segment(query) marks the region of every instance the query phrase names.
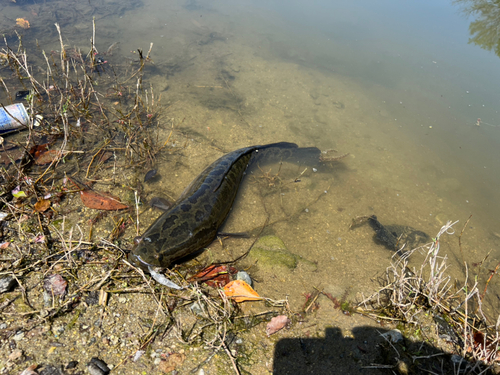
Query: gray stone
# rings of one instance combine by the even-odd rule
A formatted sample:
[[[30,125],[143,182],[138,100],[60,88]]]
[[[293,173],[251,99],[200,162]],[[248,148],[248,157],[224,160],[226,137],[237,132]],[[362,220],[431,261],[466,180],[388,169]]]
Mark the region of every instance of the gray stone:
[[[0,293],[3,293],[8,292],[12,289],[14,288],[14,287],[17,283],[16,279],[11,276],[8,276],[1,279],[0,280]]]
[[[238,271],[236,275],[236,279],[239,280],[245,281],[248,285],[252,286],[252,280],[248,273],[244,271]]]

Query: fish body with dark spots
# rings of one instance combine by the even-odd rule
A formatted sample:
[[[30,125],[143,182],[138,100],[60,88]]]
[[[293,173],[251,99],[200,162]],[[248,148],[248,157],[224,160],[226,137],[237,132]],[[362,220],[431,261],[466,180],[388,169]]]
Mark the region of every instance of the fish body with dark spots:
[[[206,247],[216,238],[219,228],[224,222],[229,214],[245,171],[253,155],[262,149],[275,148],[291,149],[299,147],[295,144],[284,142],[279,143],[242,148],[224,155],[209,166],[194,179],[183,192],[175,204],[166,212],[156,219],[150,227],[145,231],[136,247],[129,256],[132,263],[145,269],[149,267],[167,267],[173,262]]]

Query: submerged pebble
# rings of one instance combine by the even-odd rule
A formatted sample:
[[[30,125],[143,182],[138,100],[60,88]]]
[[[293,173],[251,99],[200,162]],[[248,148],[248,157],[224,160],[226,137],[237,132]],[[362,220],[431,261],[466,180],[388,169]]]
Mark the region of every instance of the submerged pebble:
[[[146,182],[154,178],[157,174],[157,170],[155,169],[151,169],[151,170],[147,172],[144,178],[144,182]]]
[[[248,285],[252,286],[252,280],[248,273],[244,271],[238,271],[236,275],[236,279],[239,280],[245,281]]]
[[[161,210],[165,211],[169,210],[172,206],[172,203],[166,199],[159,197],[155,197],[151,199],[149,203],[152,208],[157,208]]]

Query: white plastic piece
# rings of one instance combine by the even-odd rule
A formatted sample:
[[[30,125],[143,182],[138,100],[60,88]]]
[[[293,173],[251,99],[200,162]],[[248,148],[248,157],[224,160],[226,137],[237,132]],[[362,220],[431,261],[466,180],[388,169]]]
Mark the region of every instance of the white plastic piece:
[[[184,289],[167,278],[163,275],[157,272],[152,268],[148,266],[148,269],[152,277],[159,283],[170,288],[179,290]]]

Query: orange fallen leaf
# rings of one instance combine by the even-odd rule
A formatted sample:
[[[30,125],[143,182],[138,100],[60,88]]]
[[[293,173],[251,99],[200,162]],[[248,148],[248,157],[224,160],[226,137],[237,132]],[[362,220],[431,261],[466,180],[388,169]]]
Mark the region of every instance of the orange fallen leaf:
[[[49,150],[41,152],[36,158],[35,161],[36,166],[37,165],[42,165],[51,163],[58,158],[61,157],[61,152],[58,150]]]
[[[109,210],[120,210],[130,208],[126,205],[122,204],[118,198],[108,194],[104,195],[91,190],[84,190],[80,192],[82,202],[86,207],[94,209]]]
[[[237,302],[260,300],[264,298],[259,296],[257,292],[254,291],[252,287],[242,280],[234,280],[225,285],[223,289],[226,296],[233,299]]]
[[[45,212],[50,206],[50,201],[46,199],[42,199],[38,201],[37,201],[34,206],[35,211],[40,212]]]
[[[22,18],[17,18],[16,20],[16,24],[21,27],[25,29],[26,29],[30,28],[30,24],[29,21]]]

